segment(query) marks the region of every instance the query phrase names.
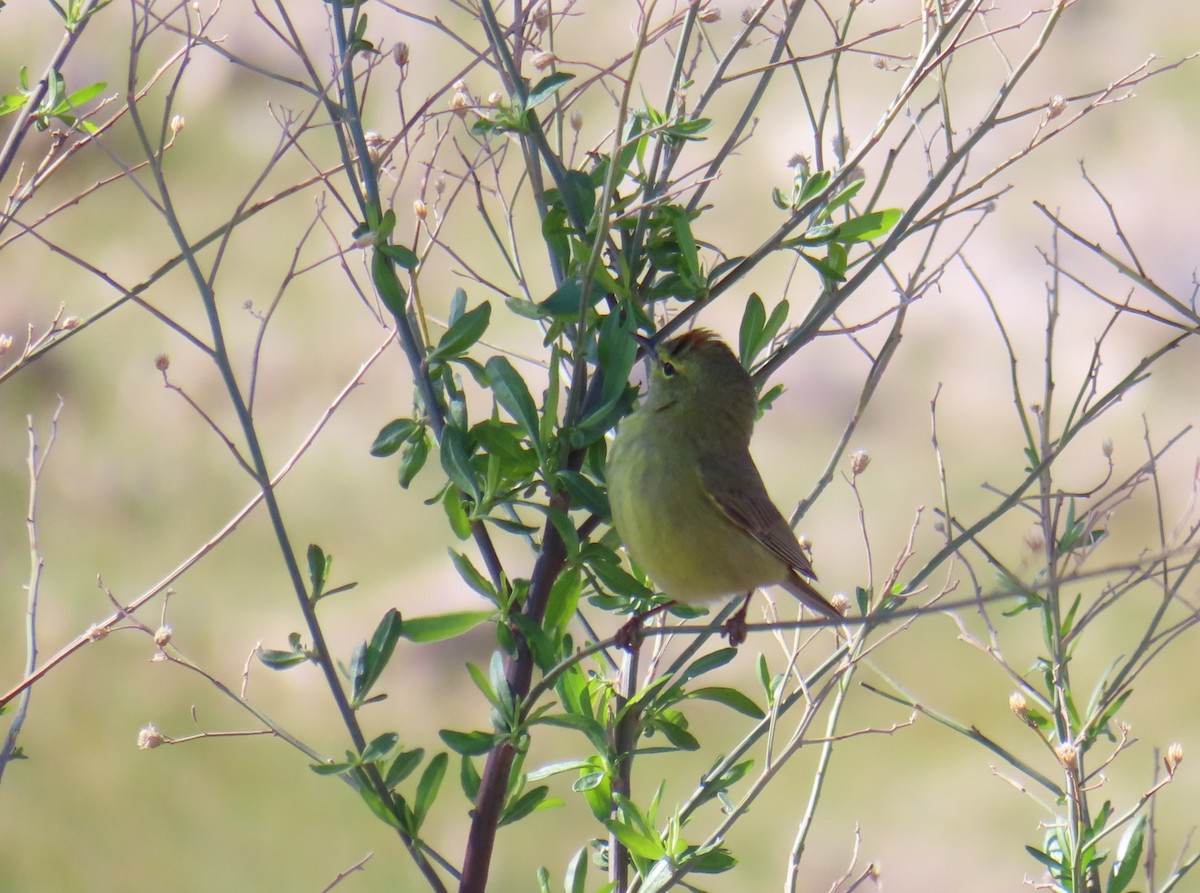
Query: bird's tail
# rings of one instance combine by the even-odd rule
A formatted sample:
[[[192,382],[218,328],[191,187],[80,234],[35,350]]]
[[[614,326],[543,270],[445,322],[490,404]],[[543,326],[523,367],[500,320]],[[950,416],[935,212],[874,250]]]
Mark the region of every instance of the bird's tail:
[[[806,606],[829,619],[842,620],[845,616],[805,579],[792,570],[780,585],[797,598]]]

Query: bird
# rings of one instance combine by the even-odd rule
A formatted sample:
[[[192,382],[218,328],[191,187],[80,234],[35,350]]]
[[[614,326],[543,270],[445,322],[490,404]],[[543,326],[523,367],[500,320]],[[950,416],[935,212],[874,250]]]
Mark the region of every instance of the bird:
[[[646,340],[652,362],[647,394],[637,408],[620,422],[607,457],[606,476],[614,525],[630,556],[673,602],[705,602],[732,595],[745,596],[740,610],[725,624],[724,631],[734,647],[746,639],[745,618],[750,598],[759,586],[780,585],[821,616],[840,621],[844,615],[813,586],[816,576],[806,552],[768,493],[749,450],[757,409],[757,392],[750,376],[730,347],[709,329],[694,329],[657,346]],[[638,635],[644,614],[627,625],[626,635]]]

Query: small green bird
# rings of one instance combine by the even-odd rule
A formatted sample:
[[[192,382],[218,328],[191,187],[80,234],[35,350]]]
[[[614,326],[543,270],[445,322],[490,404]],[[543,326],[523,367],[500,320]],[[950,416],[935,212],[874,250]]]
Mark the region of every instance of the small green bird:
[[[816,579],[811,564],[782,514],[772,502],[748,449],[757,412],[757,395],[751,378],[731,349],[710,331],[697,329],[665,342],[654,353],[648,393],[638,408],[621,422],[608,456],[607,477],[614,524],[631,556],[673,600],[691,603],[744,593],[743,607],[724,627],[732,645],[745,640],[745,616],[751,594],[760,586],[779,584],[815,612],[839,621],[843,615],[807,581]]]

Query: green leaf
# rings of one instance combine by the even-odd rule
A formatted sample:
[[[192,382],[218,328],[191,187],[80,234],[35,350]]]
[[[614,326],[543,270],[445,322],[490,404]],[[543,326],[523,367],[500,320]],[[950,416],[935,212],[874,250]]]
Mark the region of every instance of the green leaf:
[[[370,455],[377,457],[385,457],[393,454],[421,427],[413,419],[401,418],[388,423],[380,430],[370,448]]]
[[[822,220],[830,218],[833,212],[843,205],[847,204],[861,189],[865,182],[865,180],[861,178],[847,185],[829,200],[818,216]]]
[[[417,748],[407,751],[403,751],[395,757],[384,778],[384,784],[389,789],[393,789],[409,776],[414,769],[419,765],[424,756],[424,748]]]
[[[515,700],[506,673],[506,664],[503,656],[500,651],[494,651],[489,664],[488,680],[495,697],[492,703],[498,708],[506,722],[512,715],[512,709],[515,705]]]
[[[366,641],[360,641],[352,653],[349,673],[351,682],[352,694],[352,706],[358,706],[361,702],[365,693],[362,690],[362,684],[366,675],[367,645]]]
[[[619,794],[613,794],[620,808],[622,819],[606,822],[609,828],[634,855],[647,859],[657,859],[667,854],[661,838],[650,821],[648,821],[635,804]]]
[[[463,755],[460,762],[460,784],[468,801],[473,804],[477,801],[481,782],[481,778],[471,758]]]
[[[571,242],[570,238],[571,230],[568,225],[566,208],[561,205],[551,205],[543,217],[541,225],[542,237],[547,246],[564,267],[568,266],[571,258]],[[577,311],[578,305],[578,299],[574,305]],[[576,277],[576,282],[581,281]]]
[[[404,817],[403,819],[392,812],[388,805],[384,803],[369,783],[362,772],[359,770],[351,773],[355,787],[360,796],[374,815],[390,827],[401,829],[413,837],[416,830],[404,804],[402,800],[397,803],[397,808]]]
[[[773,309],[763,329],[761,337],[761,344],[763,349],[770,345],[777,335],[786,321],[790,308],[788,301],[783,300]]]
[[[669,216],[671,227],[678,245],[680,257],[684,264],[684,268],[688,274],[697,279],[701,277],[697,245],[691,229],[690,215],[685,211],[669,206],[663,210],[670,211]]]
[[[581,793],[597,789],[606,779],[606,773],[602,771],[592,771],[581,774],[579,778],[571,785],[574,792]]]
[[[628,388],[628,380],[636,359],[638,344],[631,335],[629,324],[621,321],[620,314],[608,314],[601,323],[597,347],[597,360],[603,375],[600,399],[600,404],[619,404]]]
[[[318,545],[310,544],[306,554],[311,591],[310,600],[315,603],[321,596],[327,582],[332,560],[332,556],[326,556]]]
[[[1063,867],[1061,863],[1045,853],[1032,846],[1026,845],[1025,848],[1028,854],[1051,871],[1052,875],[1057,876],[1061,874]]]
[[[471,521],[467,513],[464,501],[457,489],[453,487],[446,487],[441,500],[445,512],[452,531],[460,540],[466,541],[471,536]]]
[[[482,337],[490,323],[491,307],[490,303],[485,301],[477,307],[465,313],[447,329],[435,348],[429,353],[429,360],[443,360],[462,355]]]
[[[1114,862],[1110,865],[1108,882],[1106,893],[1122,893],[1126,889],[1136,873],[1143,849],[1147,817],[1143,813],[1123,834],[1116,851]]]
[[[418,830],[422,824],[436,799],[437,793],[444,777],[448,762],[448,755],[444,753],[439,753],[428,764],[419,781],[413,805],[414,820]]]
[[[466,312],[467,298],[466,290],[460,287],[454,290],[450,304],[447,326],[452,328],[464,314]]]
[[[468,495],[478,504],[481,500],[475,471],[470,464],[470,457],[473,451],[469,444],[467,433],[455,425],[449,425],[443,429],[440,445],[441,464],[451,482],[463,492]]]
[[[589,859],[589,848],[585,845],[577,851],[568,864],[564,884],[564,893],[585,893],[586,887],[586,876]]]
[[[611,514],[608,498],[604,491],[592,481],[579,472],[568,470],[558,471],[558,480],[571,497],[572,506],[585,509],[603,518],[608,518]]]
[[[401,487],[406,489],[425,464],[431,448],[431,440],[427,433],[422,428],[422,434],[407,445],[403,451],[397,475]]]
[[[561,638],[575,613],[582,590],[582,575],[578,567],[569,567],[559,574],[552,585],[543,620],[542,628],[557,639]]]
[[[469,557],[463,553],[459,553],[452,550],[448,550],[453,563],[460,576],[469,587],[492,602],[498,604],[499,600],[497,592],[491,581],[475,568]]]
[[[571,729],[581,732],[596,749],[605,753],[610,747],[605,726],[595,719],[579,714],[555,714],[540,717],[535,720],[535,724],[547,725]]]
[[[461,732],[450,730],[441,730],[438,734],[444,743],[453,751],[464,756],[480,756],[487,753],[504,740],[504,736],[480,731],[466,732]]]
[[[536,406],[524,381],[506,357],[492,357],[485,365],[492,391],[497,401],[510,415],[534,444],[539,446],[539,420]]]
[[[839,282],[845,279],[844,269],[840,269],[835,265],[829,263],[825,260],[814,256],[802,251],[798,251],[799,256],[811,266],[823,277],[834,282]]]
[[[728,850],[717,843],[704,847],[688,847],[680,861],[686,862],[689,871],[712,874],[725,872],[737,866],[737,861]]]
[[[677,680],[677,684],[684,684],[689,681],[723,666],[732,661],[737,654],[737,648],[723,648],[701,657],[690,664]]]
[[[89,102],[105,90],[107,86],[107,82],[98,82],[72,93],[66,98],[64,106],[78,108]]]
[[[319,775],[335,775],[342,774],[354,768],[353,762],[332,762],[330,763],[324,763],[310,764],[310,769],[315,773]]]
[[[409,270],[416,268],[419,264],[419,257],[410,249],[403,245],[387,243],[378,245],[378,250],[384,254],[398,266],[404,269]]]
[[[364,749],[361,756],[361,763],[366,764],[376,762],[389,756],[399,742],[399,736],[396,732],[382,734],[371,741]]]
[[[525,103],[525,111],[531,110],[553,96],[556,91],[562,86],[576,77],[573,73],[561,72],[555,72],[541,80],[531,88]]]
[[[541,309],[539,305],[531,301],[510,297],[505,299],[505,306],[515,315],[526,319],[539,320],[547,316]]]
[[[662,732],[674,747],[682,750],[691,752],[701,750],[701,745],[698,739],[688,731],[682,723],[678,722],[660,720],[652,724],[653,728]]]
[[[587,225],[594,213],[596,197],[596,184],[588,173],[574,170],[567,170],[564,175],[564,190],[551,189],[547,191],[547,201],[566,210],[569,203]],[[569,230],[564,224],[563,233],[578,233],[573,224]],[[598,279],[603,280],[604,272],[598,268],[596,275]],[[587,250],[580,246],[580,251]]]
[[[24,107],[29,100],[30,96],[20,93],[15,94],[6,94],[0,95],[0,116],[12,113],[17,111]]]
[[[765,307],[761,298],[757,293],[752,293],[748,299],[744,309],[739,332],[739,359],[744,367],[749,368],[758,354],[761,350],[761,336],[766,323],[766,316]]]
[[[258,651],[258,658],[263,665],[274,670],[284,670],[306,662],[311,659],[309,654],[302,650],[286,651],[269,649]]]
[[[540,786],[525,793],[512,802],[505,806],[497,826],[503,826],[517,821],[545,805],[550,805],[551,801],[546,800],[549,791],[548,787]]]
[[[547,315],[562,321],[577,321],[582,297],[582,280],[578,277],[573,277],[563,282],[561,286],[547,298],[537,305],[542,315]],[[603,296],[601,290],[593,287],[589,293],[589,307],[594,306]]]
[[[798,197],[793,203],[793,207],[797,210],[819,194],[828,185],[832,174],[828,171],[820,171],[809,177],[804,183]]]
[[[488,678],[479,667],[469,661],[466,665],[469,675],[476,686],[484,696],[489,703],[494,706],[499,706],[500,699]]]
[[[765,655],[759,653],[756,663],[756,673],[760,684],[767,698],[769,704],[773,704],[775,700],[775,685],[771,676]]]
[[[719,776],[711,775],[717,769],[715,764],[704,777],[705,781],[694,802],[695,806],[723,796],[731,787],[743,779],[753,767],[754,760],[746,760],[731,767]],[[720,757],[717,764],[725,758]]]
[[[395,272],[392,260],[377,246],[372,255],[372,280],[379,295],[385,306],[397,319],[405,317],[406,293]]]
[[[480,624],[496,617],[496,612],[489,610],[456,612],[405,620],[401,636],[415,643],[426,643],[444,640],[464,634]]]
[[[590,768],[592,764],[586,760],[573,759],[552,763],[542,767],[526,775],[526,780],[530,782],[539,781],[556,775]]]
[[[709,687],[689,692],[684,696],[690,699],[699,699],[712,701],[723,704],[742,714],[755,719],[762,719],[765,715],[764,711],[750,698],[736,689],[725,687]]]
[[[900,209],[888,209],[881,211],[871,212],[844,222],[837,227],[835,239],[839,242],[846,244],[870,241],[884,236],[891,230],[901,217],[902,213]]]
[[[376,628],[369,644],[365,643],[365,650],[361,672],[355,675],[352,703],[356,706],[362,703],[390,661],[403,630],[403,624],[399,612],[392,607],[386,611]]]

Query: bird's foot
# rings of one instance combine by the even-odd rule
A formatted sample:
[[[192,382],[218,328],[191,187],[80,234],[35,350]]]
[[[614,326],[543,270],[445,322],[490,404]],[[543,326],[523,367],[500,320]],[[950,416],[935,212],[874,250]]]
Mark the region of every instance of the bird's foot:
[[[748,593],[738,611],[722,624],[722,632],[728,640],[730,645],[735,648],[744,643],[747,637],[747,626],[746,619],[748,607],[753,591]]]
[[[644,640],[644,634],[642,628],[643,614],[637,614],[619,628],[615,635],[614,640],[618,648],[630,653],[635,653],[641,646]]]
[[[677,603],[674,599],[658,605],[650,610],[635,615],[618,630],[614,638],[616,645],[623,650],[632,653],[639,649],[644,639],[642,625],[644,621],[666,611]]]

